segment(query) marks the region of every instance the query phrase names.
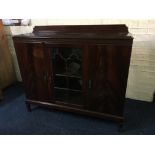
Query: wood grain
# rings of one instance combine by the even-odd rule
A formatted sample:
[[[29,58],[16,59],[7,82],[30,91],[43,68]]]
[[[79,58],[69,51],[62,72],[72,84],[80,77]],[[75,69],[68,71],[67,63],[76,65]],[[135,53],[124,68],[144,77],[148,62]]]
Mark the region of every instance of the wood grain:
[[[0,88],[3,89],[11,85],[16,79],[15,73],[12,61],[12,58],[8,44],[7,36],[2,23],[2,20],[0,20]]]
[[[30,104],[36,104],[53,108],[97,117],[108,118],[122,123],[124,120],[123,116],[124,104],[130,60],[133,37],[128,34],[128,28],[124,25],[111,25],[113,26],[106,25],[90,26],[84,25],[86,26],[65,26],[35,27],[33,33],[28,35],[21,35],[13,37],[21,73],[25,85],[26,95],[27,96],[26,103],[30,111]],[[72,103],[72,105],[67,101],[61,102],[61,100],[55,100],[56,92],[54,88],[54,80],[53,76],[54,70],[52,66],[52,47],[67,47],[72,48],[80,47],[82,52],[82,93],[83,99],[79,101],[75,98],[74,102],[79,102],[77,103]],[[72,106],[76,104],[82,106]]]

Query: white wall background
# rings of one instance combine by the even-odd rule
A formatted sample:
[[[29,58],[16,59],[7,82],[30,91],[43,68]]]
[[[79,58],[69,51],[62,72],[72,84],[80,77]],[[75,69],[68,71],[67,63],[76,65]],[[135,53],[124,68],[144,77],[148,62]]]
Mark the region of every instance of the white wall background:
[[[129,31],[133,34],[134,38],[133,48],[132,51],[131,62],[129,72],[128,84],[127,88],[126,97],[139,100],[148,101],[152,101],[152,97],[153,93],[155,90],[155,19],[151,20],[109,20],[111,19],[106,20],[106,19],[87,20],[81,19],[83,20],[59,20],[39,19],[33,19],[31,20],[32,26],[15,26],[7,27],[6,29],[10,43],[10,49],[12,53],[13,57],[14,64],[16,71],[17,79],[21,82],[21,78],[18,66],[17,60],[12,41],[11,36],[11,34],[15,35],[16,34],[20,34],[32,32],[34,26],[37,25],[66,25],[73,24],[77,25],[86,24],[125,24],[129,27]]]

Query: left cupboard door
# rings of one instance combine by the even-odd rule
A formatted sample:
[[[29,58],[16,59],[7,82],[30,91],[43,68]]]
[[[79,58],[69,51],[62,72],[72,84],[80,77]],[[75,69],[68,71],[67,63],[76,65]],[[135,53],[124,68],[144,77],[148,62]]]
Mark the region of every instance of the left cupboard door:
[[[53,100],[53,84],[51,60],[50,51],[46,49],[45,45],[42,43],[22,43],[16,42],[14,43],[17,56],[21,74],[25,89],[26,93],[26,98],[32,100],[40,101],[45,102],[52,102]]]

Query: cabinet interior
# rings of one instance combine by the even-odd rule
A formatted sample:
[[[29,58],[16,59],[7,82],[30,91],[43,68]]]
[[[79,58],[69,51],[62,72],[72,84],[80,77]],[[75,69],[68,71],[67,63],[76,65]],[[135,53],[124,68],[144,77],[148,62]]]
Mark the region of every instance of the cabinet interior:
[[[73,104],[81,104],[82,102],[82,50],[81,48],[77,48],[59,47],[53,47],[55,48],[51,48],[52,62],[53,69],[54,85],[55,100]]]

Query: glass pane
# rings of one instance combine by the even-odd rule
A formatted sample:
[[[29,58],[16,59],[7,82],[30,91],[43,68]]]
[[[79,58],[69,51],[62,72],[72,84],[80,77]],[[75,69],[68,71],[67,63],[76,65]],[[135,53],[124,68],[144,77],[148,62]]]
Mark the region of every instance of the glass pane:
[[[56,101],[61,101],[73,104],[81,104],[82,100],[82,57],[82,49],[78,48],[65,48],[67,47],[62,48],[56,47],[58,48],[52,48],[51,52],[52,54],[52,59],[54,78],[54,83],[55,97]]]
[[[75,104],[82,105],[83,101],[82,97],[82,93],[81,92],[69,91],[69,94],[68,103]]]
[[[82,86],[82,80],[77,78],[69,78],[69,88],[72,89],[81,90]]]
[[[56,100],[60,101],[67,102],[68,94],[66,90],[56,89],[55,90],[55,96]]]
[[[67,88],[67,83],[66,78],[65,78],[61,76],[55,76],[54,81],[54,86],[56,87]]]

